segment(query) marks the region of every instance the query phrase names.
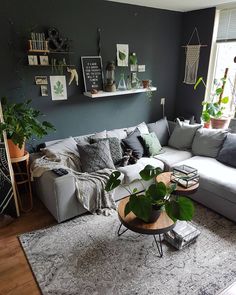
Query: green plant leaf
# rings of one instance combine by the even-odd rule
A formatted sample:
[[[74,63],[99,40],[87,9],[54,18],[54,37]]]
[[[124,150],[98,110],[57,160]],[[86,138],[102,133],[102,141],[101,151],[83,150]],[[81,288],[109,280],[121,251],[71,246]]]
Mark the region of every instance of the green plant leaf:
[[[229,97],[225,97],[221,99],[221,103],[226,104],[229,102]]]
[[[223,91],[223,89],[221,88],[217,88],[215,91],[216,95],[220,95]]]
[[[122,62],[123,61],[126,59],[126,54],[121,51],[119,51],[119,58]]]
[[[115,171],[113,172],[112,172],[109,178],[105,187],[106,192],[107,191],[110,191],[114,189],[120,185],[121,184],[121,180],[117,178],[119,178],[121,174],[119,171]]]
[[[210,122],[211,118],[210,114],[206,111],[203,111],[202,114],[201,119],[202,117],[203,122],[207,122],[206,123]]]
[[[192,220],[194,213],[194,207],[193,202],[189,199],[185,197],[179,196],[181,197],[176,197],[176,199],[172,200],[165,205],[165,208],[167,213],[171,219],[175,221],[178,220],[185,220],[189,221]]]
[[[139,174],[140,174],[141,178],[146,181],[150,180],[157,176],[158,175],[163,172],[161,168],[157,167],[156,169],[154,166],[150,165],[146,165],[143,170],[141,170]]]
[[[125,207],[124,213],[125,215],[125,217],[132,211],[130,206],[130,202],[128,202]]]
[[[203,81],[203,77],[199,77],[197,81],[194,86],[194,90],[196,90],[199,84]]]
[[[152,208],[151,199],[144,195],[135,195],[135,194],[130,196],[129,207],[130,210],[139,218],[146,222],[148,222]]]

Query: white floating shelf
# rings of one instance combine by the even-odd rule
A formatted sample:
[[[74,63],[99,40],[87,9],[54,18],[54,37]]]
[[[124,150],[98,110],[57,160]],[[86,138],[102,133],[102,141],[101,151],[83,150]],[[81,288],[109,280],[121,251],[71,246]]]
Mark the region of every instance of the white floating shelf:
[[[84,92],[84,95],[91,98],[98,98],[103,97],[116,96],[121,95],[134,94],[141,93],[145,92],[152,91],[152,92],[157,90],[157,87],[151,87],[149,88],[144,88],[128,90],[112,92],[108,92],[100,91],[96,94],[92,94],[89,92]]]

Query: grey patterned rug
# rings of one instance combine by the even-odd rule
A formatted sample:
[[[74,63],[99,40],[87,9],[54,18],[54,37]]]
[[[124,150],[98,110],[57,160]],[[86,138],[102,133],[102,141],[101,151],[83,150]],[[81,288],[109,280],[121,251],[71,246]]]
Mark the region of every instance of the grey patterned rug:
[[[152,294],[165,295],[173,295],[177,294],[184,295],[209,295],[217,294],[220,289],[224,288],[234,281],[236,277],[236,224],[201,206],[197,206],[194,222],[202,233],[198,238],[197,242],[184,249],[179,251],[164,243],[163,247],[164,257],[159,259],[157,250],[154,245],[152,236],[144,236],[127,231],[121,238],[116,235],[119,224],[118,218],[116,214],[110,217],[91,215],[80,217],[68,222],[49,228],[21,235],[20,240],[34,274],[43,294],[78,295],[131,295],[135,294],[140,295]]]

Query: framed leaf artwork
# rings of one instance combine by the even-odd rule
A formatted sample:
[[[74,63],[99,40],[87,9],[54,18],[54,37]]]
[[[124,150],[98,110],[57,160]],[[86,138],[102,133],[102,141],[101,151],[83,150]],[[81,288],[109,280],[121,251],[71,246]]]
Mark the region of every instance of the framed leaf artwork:
[[[66,77],[64,76],[50,76],[51,92],[52,100],[67,100],[67,92],[66,81]]]

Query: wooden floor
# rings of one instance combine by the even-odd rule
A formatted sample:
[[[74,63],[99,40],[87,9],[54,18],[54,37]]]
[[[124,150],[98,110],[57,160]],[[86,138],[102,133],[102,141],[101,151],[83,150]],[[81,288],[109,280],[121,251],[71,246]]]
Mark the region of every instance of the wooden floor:
[[[37,295],[41,294],[33,275],[31,271],[17,237],[20,234],[52,225],[56,223],[55,219],[50,214],[39,200],[34,200],[34,209],[29,213],[22,214],[19,218],[15,220],[10,224],[0,229],[0,295]]]

